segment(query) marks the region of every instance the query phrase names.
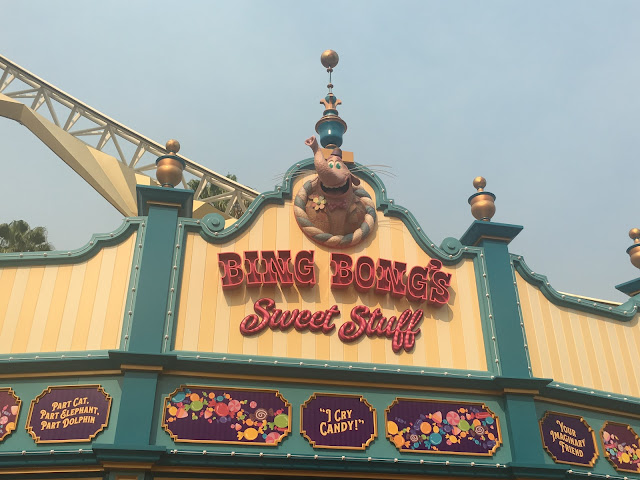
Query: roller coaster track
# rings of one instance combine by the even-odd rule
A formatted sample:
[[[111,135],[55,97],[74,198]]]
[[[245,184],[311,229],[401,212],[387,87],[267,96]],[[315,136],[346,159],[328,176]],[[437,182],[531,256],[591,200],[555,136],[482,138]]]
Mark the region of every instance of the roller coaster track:
[[[68,94],[0,55],[0,116],[17,121],[25,126],[125,216],[137,216],[135,184],[157,185],[156,180],[149,175],[156,167],[154,158],[167,153],[164,146],[125,126]],[[199,218],[210,212],[221,212],[228,218],[239,216],[259,193],[203,166],[179,154],[186,164],[185,177],[197,179],[199,183],[194,195],[194,217]],[[189,188],[186,182],[183,178],[183,188]]]

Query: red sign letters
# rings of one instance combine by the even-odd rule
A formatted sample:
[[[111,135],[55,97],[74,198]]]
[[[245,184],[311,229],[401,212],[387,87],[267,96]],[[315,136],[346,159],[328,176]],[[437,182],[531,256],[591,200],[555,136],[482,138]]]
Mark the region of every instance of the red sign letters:
[[[406,263],[384,259],[374,260],[367,256],[361,256],[355,260],[348,254],[333,252],[331,256],[331,289],[343,289],[352,286],[358,291],[364,293],[371,290],[380,295],[389,294],[395,297],[405,297],[411,302],[424,302],[437,307],[446,304],[450,299],[449,289],[452,274],[442,271],[442,261],[433,258],[426,266],[415,266],[408,270]],[[244,253],[244,258],[234,252],[219,253],[222,288],[226,290],[239,287],[246,283],[246,288],[258,288],[262,286],[272,286],[291,287],[294,283],[299,287],[312,287],[317,284],[313,250],[301,250],[293,259],[289,250],[272,251],[249,251]],[[384,337],[392,339],[392,350],[397,353],[401,350],[411,351],[415,344],[415,338],[420,332],[419,326],[423,318],[423,309],[406,309],[398,316],[384,317],[379,307],[371,311],[366,305],[357,305],[350,311],[350,320],[342,324],[338,331],[339,338],[346,343],[355,341],[364,335],[371,337]],[[292,328],[298,331],[307,330],[329,334],[336,328],[332,320],[341,313],[337,305],[315,312],[308,310],[284,310],[277,308],[274,299],[264,297],[254,303],[254,313],[245,317],[240,324],[240,331],[247,336],[258,334],[266,329],[286,331]]]

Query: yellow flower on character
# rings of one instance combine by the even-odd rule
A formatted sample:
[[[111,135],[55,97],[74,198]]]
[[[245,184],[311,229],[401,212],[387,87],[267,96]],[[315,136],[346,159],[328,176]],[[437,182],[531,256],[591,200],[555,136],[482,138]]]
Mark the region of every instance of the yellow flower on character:
[[[314,203],[313,207],[316,211],[324,209],[326,204],[326,199],[322,196],[317,196],[312,199]]]

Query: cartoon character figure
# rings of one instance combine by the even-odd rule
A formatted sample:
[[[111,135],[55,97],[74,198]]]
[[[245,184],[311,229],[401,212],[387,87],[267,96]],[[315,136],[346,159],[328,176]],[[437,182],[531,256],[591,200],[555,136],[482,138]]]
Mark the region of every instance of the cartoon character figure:
[[[336,247],[345,247],[357,244],[368,235],[375,225],[376,215],[374,202],[363,188],[357,188],[360,184],[360,180],[352,174],[342,159],[341,149],[335,148],[326,160],[315,137],[311,137],[304,142],[312,149],[314,156],[314,164],[317,174],[316,178],[305,183],[295,199],[295,212],[298,223],[305,233],[318,243]]]

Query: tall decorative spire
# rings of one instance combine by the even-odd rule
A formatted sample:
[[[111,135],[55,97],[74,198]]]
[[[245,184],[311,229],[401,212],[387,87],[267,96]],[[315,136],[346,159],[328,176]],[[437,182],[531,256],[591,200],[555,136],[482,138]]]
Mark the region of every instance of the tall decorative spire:
[[[339,61],[339,56],[334,50],[327,50],[321,54],[321,62],[329,74],[328,93],[320,103],[324,105],[325,109],[322,118],[316,123],[315,130],[319,134],[322,147],[327,148],[339,148],[342,144],[342,138],[347,129],[347,124],[340,117],[336,107],[342,103],[333,93],[332,74],[334,67],[336,67]]]

